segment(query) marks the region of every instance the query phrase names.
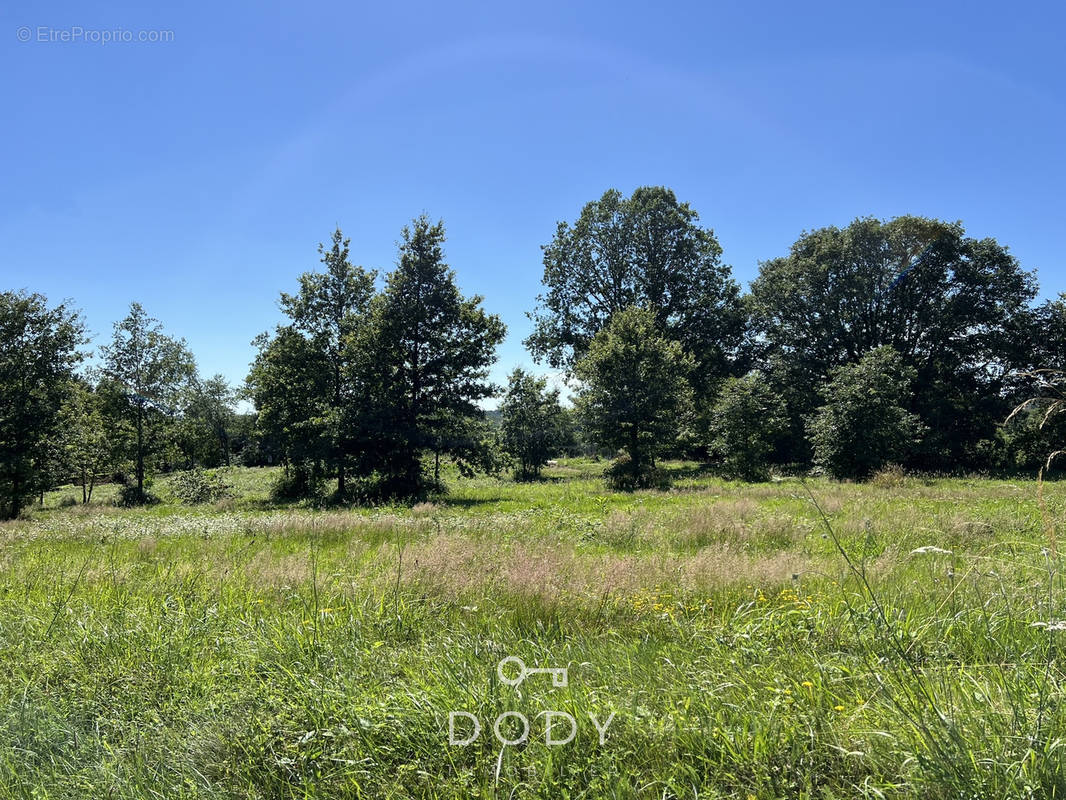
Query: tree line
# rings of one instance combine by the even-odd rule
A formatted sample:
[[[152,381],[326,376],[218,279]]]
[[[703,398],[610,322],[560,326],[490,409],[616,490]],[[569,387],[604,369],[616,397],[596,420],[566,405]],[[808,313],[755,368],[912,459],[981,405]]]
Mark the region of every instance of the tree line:
[[[805,231],[785,255],[763,262],[747,293],[734,280],[715,235],[669,188],[641,187],[628,197],[612,189],[557,229],[543,251],[543,291],[536,299],[526,346],[539,364],[561,371],[576,389],[572,409],[540,378],[516,369],[502,388],[488,379],[506,328],[477,295],[463,296],[444,258],[444,225],[421,216],[402,231],[396,267],[385,275],[352,263],[349,241],[339,229],[319,251],[321,269],[299,275],[295,292],[279,295],[285,322],[255,339],[256,355],[243,387],[231,387],[221,375],[202,379],[189,349],[135,302],[88,368],[88,339],[80,312],[26,291],[0,293],[0,494],[3,516],[14,517],[47,487],[74,480],[87,503],[99,479],[119,480],[123,503],[150,503],[152,473],[201,466],[277,463],[284,468],[274,492],[280,497],[321,496],[329,485],[340,501],[412,497],[439,489],[442,458],[468,473],[515,467],[516,478],[535,478],[551,456],[577,450],[612,456],[606,479],[619,489],[661,485],[660,459],[669,456],[695,457],[738,479],[764,480],[772,469],[812,469],[840,478],[865,478],[889,463],[924,472],[1031,468],[1063,437],[1057,419],[1048,424],[1037,403],[1003,423],[1032,386],[1031,372],[1066,367],[1066,298],[1036,304],[1037,280],[996,240],[968,238],[961,224],[910,216]],[[502,396],[497,421],[481,411],[484,400]],[[255,413],[237,413],[240,398],[251,400]]]

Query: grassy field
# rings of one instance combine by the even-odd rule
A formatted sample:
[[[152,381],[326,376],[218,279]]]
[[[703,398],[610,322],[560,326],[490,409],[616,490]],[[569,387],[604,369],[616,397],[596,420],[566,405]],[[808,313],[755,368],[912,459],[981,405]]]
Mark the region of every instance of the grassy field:
[[[887,478],[864,485],[793,479],[750,485],[726,482],[677,463],[671,492],[609,493],[598,478],[602,465],[573,460],[534,484],[452,477],[448,496],[416,507],[328,510],[269,503],[270,470],[230,470],[235,497],[210,505],[119,509],[104,486],[94,506],[67,506],[74,489],[52,493],[30,519],[3,524],[0,595],[0,796],[35,798],[539,798],[1066,797],[1065,719],[1059,646],[1066,613],[1054,528],[1066,509],[1066,484],[1025,481]],[[496,667],[511,655],[531,666],[567,668],[565,688],[536,672],[516,687],[501,680]],[[578,730],[569,744],[545,744],[546,710],[570,713]],[[449,713],[471,713],[482,726],[470,745],[449,744]],[[567,718],[557,716],[551,733],[560,740],[570,733]],[[470,717],[455,717],[458,738],[472,734]]]

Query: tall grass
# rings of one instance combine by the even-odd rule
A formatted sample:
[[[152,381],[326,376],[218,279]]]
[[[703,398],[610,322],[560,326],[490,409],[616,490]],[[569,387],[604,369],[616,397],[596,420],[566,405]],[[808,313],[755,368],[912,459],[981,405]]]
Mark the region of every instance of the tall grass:
[[[259,506],[240,496],[229,506],[48,510],[34,519],[0,526],[0,797],[333,798],[1063,797],[1061,672],[1062,564],[1047,537],[1066,505],[1063,487],[1025,482],[900,479],[888,487],[788,481],[751,486],[691,474],[677,491],[606,493],[589,462],[569,462],[541,485],[452,478],[452,493],[423,507],[320,511]],[[568,667],[567,688],[534,674],[516,689],[499,682],[495,665],[511,654],[531,665]],[[527,743],[503,748],[491,725],[505,711],[524,712],[533,726]],[[566,710],[580,723],[574,743],[546,746],[541,711]],[[475,713],[483,734],[467,748],[448,745],[448,712]],[[602,745],[588,714],[602,718],[615,714]],[[237,471],[234,485],[256,486],[263,480]]]

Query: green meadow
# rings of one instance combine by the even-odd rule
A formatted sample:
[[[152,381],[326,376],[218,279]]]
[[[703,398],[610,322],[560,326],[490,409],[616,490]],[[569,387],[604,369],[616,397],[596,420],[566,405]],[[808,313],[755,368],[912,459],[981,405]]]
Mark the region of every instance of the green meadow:
[[[427,504],[353,509],[269,502],[272,469],[224,469],[231,496],[209,505],[181,505],[157,482],[158,506],[120,509],[104,485],[84,507],[74,486],[52,492],[28,518],[0,524],[0,796],[31,798],[978,798],[1066,796],[1061,650],[1066,622],[1057,527],[1066,509],[1066,484],[1019,480],[903,477],[886,472],[865,485],[788,477],[759,485],[724,481],[686,463],[671,463],[672,489],[614,494],[603,487],[601,462],[565,460],[535,483],[447,474],[450,492]],[[518,686],[500,660],[514,656],[531,668],[566,669],[566,686],[553,685],[551,673],[529,673]]]

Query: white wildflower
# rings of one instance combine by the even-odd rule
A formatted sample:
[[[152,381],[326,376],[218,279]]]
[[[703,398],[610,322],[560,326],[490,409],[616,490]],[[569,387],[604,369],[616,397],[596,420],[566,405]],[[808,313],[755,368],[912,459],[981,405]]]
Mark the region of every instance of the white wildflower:
[[[1059,631],[1066,631],[1066,620],[1053,620],[1049,621],[1037,621],[1030,624],[1030,627],[1034,627],[1043,628],[1050,632]]]
[[[918,555],[931,553],[938,554],[951,555],[953,551],[944,549],[933,545],[927,545],[915,549],[911,551],[910,555]]]

